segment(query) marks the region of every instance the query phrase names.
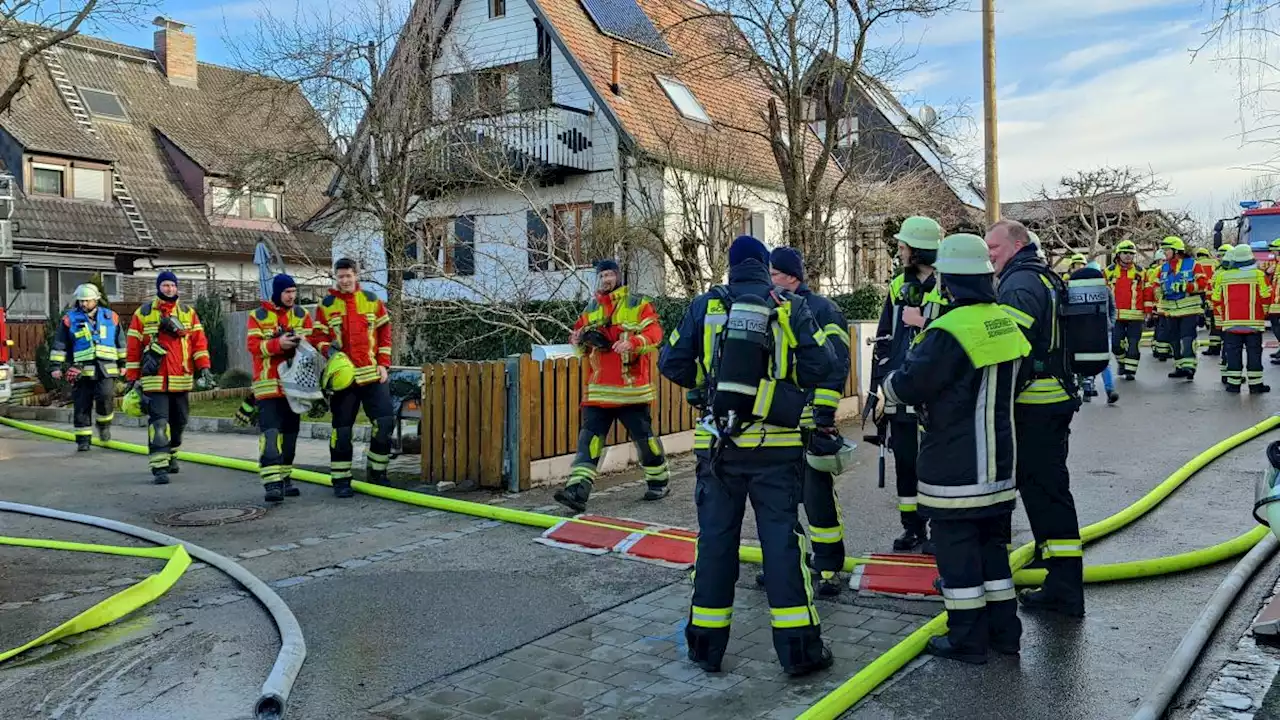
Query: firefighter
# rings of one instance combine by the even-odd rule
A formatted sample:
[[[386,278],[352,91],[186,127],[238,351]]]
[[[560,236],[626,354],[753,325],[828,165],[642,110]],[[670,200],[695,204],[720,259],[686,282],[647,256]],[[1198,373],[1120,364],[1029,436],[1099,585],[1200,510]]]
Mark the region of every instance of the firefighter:
[[[1017,617],[1016,596],[1006,547],[1007,529],[1016,500],[1013,401],[1020,362],[1032,349],[1013,319],[997,303],[993,269],[983,238],[961,233],[942,240],[935,264],[947,308],[915,341],[901,368],[890,373],[881,385],[889,402],[922,406],[924,417],[919,459],[919,506],[931,523],[944,603],[948,614],[948,635],[932,638],[926,648],[933,654],[974,664],[985,664],[989,649],[1011,655],[1019,652],[1021,625]]]
[[[891,371],[900,367],[913,340],[926,324],[925,306],[933,316],[941,312],[941,297],[937,291],[937,279],[933,264],[943,234],[941,226],[931,218],[916,216],[905,219],[896,235],[898,258],[904,269],[891,281],[876,333],[877,340],[873,353],[868,404],[879,406],[885,402],[877,396],[881,381]],[[899,512],[902,534],[892,542],[895,552],[929,551],[927,524],[917,511],[917,483],[918,425],[915,407],[890,405],[879,410],[889,421],[889,437],[893,451]],[[940,302],[928,302],[936,295]]]
[[[1082,545],[1067,464],[1071,418],[1081,405],[1068,363],[1058,316],[1061,290],[1046,265],[1036,257],[1023,224],[1010,220],[1000,220],[985,235],[991,260],[999,276],[998,299],[1018,324],[1032,347],[1030,356],[1020,365],[1014,416],[1017,447],[1016,478],[1036,542],[1037,557],[1046,566],[1047,576],[1041,589],[1025,592],[1018,598],[1027,609],[1046,610],[1077,618],[1084,616]]]
[[[770,254],[771,278],[775,286],[804,298],[817,324],[825,334],[835,359],[833,373],[815,388],[811,405],[802,420],[806,445],[818,440],[815,435],[837,436],[836,415],[850,368],[850,344],[847,321],[837,305],[824,296],[813,292],[805,282],[805,271],[802,254],[794,248],[777,248]],[[817,470],[806,461],[803,466],[803,502],[808,523],[808,533],[813,552],[812,567],[820,572],[818,591],[821,596],[831,597],[840,594],[841,585],[837,580],[837,573],[843,568],[845,555],[842,515],[832,473]]]
[[[247,322],[247,350],[253,362],[253,396],[260,433],[259,475],[263,483],[266,502],[281,502],[286,497],[296,497],[301,493],[291,480],[301,417],[291,409],[280,380],[279,365],[292,359],[299,342],[313,333],[313,324],[310,316],[296,301],[298,292],[294,279],[285,273],[273,277],[271,299],[249,315]]]
[[[622,282],[617,261],[607,259],[596,263],[597,285],[595,296],[576,321],[569,338],[579,354],[585,357],[589,372],[586,394],[582,404],[582,421],[575,456],[567,485],[553,495],[556,501],[577,512],[585,511],[608,434],[615,421],[622,423],[632,438],[646,479],[645,501],[659,500],[668,494],[668,468],[661,440],[653,433],[650,408],[655,392],[650,376],[650,354],[658,348],[663,336],[657,313],[648,297],[632,293]]]
[[[1153,333],[1152,344],[1152,357],[1160,362],[1166,362],[1172,355],[1172,345],[1169,337],[1170,325],[1168,315],[1163,303],[1157,298],[1157,287],[1161,262],[1157,257],[1146,270],[1144,276],[1144,301],[1143,305],[1146,316],[1146,327],[1152,329]]]
[[[1228,366],[1224,373],[1227,392],[1239,394],[1242,385],[1247,383],[1251,394],[1270,392],[1270,387],[1263,383],[1262,350],[1262,338],[1265,328],[1266,312],[1272,300],[1270,284],[1263,271],[1258,268],[1251,249],[1246,245],[1239,245],[1223,257],[1223,267],[1216,273],[1212,296],[1221,311],[1221,327],[1224,334],[1224,356]],[[1242,353],[1247,353],[1247,364],[1242,364]]]
[[[359,287],[357,264],[352,259],[342,258],[335,263],[335,286],[316,308],[312,344],[329,360],[341,355],[354,365],[354,382],[331,395],[332,429],[330,443],[330,473],[334,496],[341,498],[352,498],[353,426],[361,407],[373,428],[366,454],[368,482],[380,485],[388,485],[387,470],[395,419],[388,383],[391,360],[391,325],[385,304],[373,293]]]
[[[1201,267],[1193,258],[1187,257],[1185,245],[1181,238],[1174,236],[1165,237],[1161,244],[1165,260],[1160,266],[1156,288],[1158,300],[1163,306],[1168,319],[1168,337],[1176,367],[1167,377],[1194,380],[1197,362],[1194,347],[1199,319],[1202,314],[1202,297],[1207,289]]]
[[[1143,269],[1135,264],[1136,245],[1130,240],[1121,240],[1115,247],[1113,263],[1106,268],[1105,276],[1115,302],[1117,317],[1112,336],[1112,351],[1115,356],[1122,378],[1133,381],[1139,366],[1141,338],[1145,320],[1144,305],[1145,282]]]
[[[82,284],[75,289],[73,306],[64,314],[52,344],[49,359],[55,368],[52,372],[54,379],[65,379],[72,386],[74,431],[78,451],[89,451],[93,434],[90,427],[96,424],[100,439],[104,442],[111,440],[111,425],[114,413],[115,381],[124,366],[126,353],[125,333],[117,315],[107,307],[98,307],[102,296],[94,284]],[[95,408],[97,413],[96,423],[93,416]]]
[[[707,413],[695,430],[696,481],[695,502],[699,525],[691,610],[685,632],[689,659],[708,672],[719,671],[729,639],[735,586],[739,571],[738,547],[747,499],[754,508],[762,552],[775,651],[785,672],[795,677],[831,667],[832,653],[823,644],[805,553],[806,539],[797,519],[801,486],[800,463],[806,451],[799,426],[808,393],[832,375],[834,358],[804,299],[774,287],[769,276],[769,250],[752,236],[740,236],[729,246],[729,282],[695,298],[660,354],[659,369],[665,377],[690,390]]]
[[[1271,303],[1268,308],[1268,321],[1273,337],[1280,343],[1280,262],[1272,261],[1269,276],[1271,284]],[[1280,259],[1280,237],[1270,242],[1268,249],[1274,258]],[[1270,357],[1271,364],[1280,366],[1280,347]]]
[[[1087,257],[1082,253],[1072,253],[1069,259],[1069,265],[1067,271],[1061,275],[1064,282],[1069,281],[1072,274],[1077,271],[1083,268],[1087,265],[1088,261]]]
[[[1215,309],[1210,297],[1215,272],[1220,262],[1209,248],[1196,248],[1194,253],[1196,261],[1204,278],[1205,293],[1201,296],[1203,309],[1204,325],[1209,331],[1208,344],[1202,355],[1209,356],[1221,356],[1223,342],[1222,331],[1217,325],[1215,317]]]
[[[188,394],[193,389],[205,390],[214,387],[207,341],[201,321],[193,308],[180,302],[177,278],[172,271],[163,271],[156,277],[157,297],[141,305],[132,317],[127,336],[126,379],[140,387],[149,419],[148,434],[148,459],[154,485],[169,484],[171,475],[179,472],[176,455],[181,445],[189,411]]]

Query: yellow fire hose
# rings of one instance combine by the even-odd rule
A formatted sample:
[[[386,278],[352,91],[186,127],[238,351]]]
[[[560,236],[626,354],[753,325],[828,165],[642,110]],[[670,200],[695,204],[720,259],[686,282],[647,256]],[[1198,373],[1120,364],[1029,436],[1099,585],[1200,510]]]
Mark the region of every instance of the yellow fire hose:
[[[929,638],[946,632],[946,615],[943,611],[802,714],[798,720],[833,720],[924,650]],[[1105,536],[1129,524],[1159,504],[1199,470],[1228,451],[1280,425],[1280,416],[1273,416],[1212,446],[1188,462],[1132,505],[1111,516],[1082,529],[1081,538],[1086,543]],[[1267,528],[1257,528],[1237,538],[1208,548],[1172,556],[1084,568],[1086,583],[1156,576],[1209,565],[1246,551],[1266,535]],[[352,487],[363,494],[414,505],[534,527],[549,528],[566,520],[631,532],[644,532],[629,528],[411,492],[356,481]],[[257,473],[256,462],[183,451],[176,454],[183,461]],[[1010,553],[1010,561],[1021,584],[1033,583],[1042,571],[1021,571],[1034,555],[1034,543],[1029,543]],[[74,441],[73,434],[2,417],[0,424],[56,439]],[[94,444],[136,454],[147,454],[146,447],[117,441],[104,443],[94,438]],[[330,486],[329,477],[317,472],[294,470],[293,479]],[[761,549],[742,545],[738,554],[744,562],[762,563]],[[845,570],[850,570],[864,559],[847,559]],[[649,532],[664,537],[693,542],[686,537]]]
[[[923,651],[929,639],[946,631],[946,614],[944,611],[877,658],[838,688],[826,696],[796,720],[834,720]],[[1081,537],[1086,543],[1103,537],[1134,521],[1160,503],[1195,473],[1228,451],[1280,425],[1280,416],[1273,416],[1216,444],[1193,458],[1136,502],[1117,513],[1082,529]],[[1267,528],[1256,528],[1248,533],[1227,543],[1167,558],[1119,564],[1120,570],[1102,570],[1111,580],[1144,577],[1208,565],[1249,549],[1267,534]],[[1011,553],[1010,562],[1014,570],[1025,579],[1030,579],[1029,571],[1020,570],[1034,557],[1034,543],[1028,543]],[[1086,580],[1099,574],[1099,568],[1085,568]],[[1161,572],[1156,572],[1154,563],[1166,563]]]
[[[30,538],[0,536],[0,544],[23,547],[86,552],[167,560],[162,570],[104,600],[48,632],[22,646],[0,653],[1,663],[32,649],[66,637],[99,628],[123,617],[157,599],[173,586],[191,564],[190,556],[181,545],[157,547],[123,547]]]

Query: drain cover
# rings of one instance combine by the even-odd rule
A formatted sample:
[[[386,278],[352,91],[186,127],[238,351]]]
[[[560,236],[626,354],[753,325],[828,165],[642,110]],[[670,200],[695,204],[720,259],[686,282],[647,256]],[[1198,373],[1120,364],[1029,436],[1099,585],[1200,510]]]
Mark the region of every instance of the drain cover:
[[[166,526],[181,527],[214,526],[258,519],[266,513],[266,509],[258,506],[202,506],[177,511],[164,514],[157,517],[157,522]]]

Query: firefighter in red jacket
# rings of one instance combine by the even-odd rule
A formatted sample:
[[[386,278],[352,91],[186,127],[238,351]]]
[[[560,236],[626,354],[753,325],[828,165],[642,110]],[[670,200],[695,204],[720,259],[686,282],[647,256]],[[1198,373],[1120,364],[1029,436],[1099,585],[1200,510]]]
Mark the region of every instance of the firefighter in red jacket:
[[[1144,270],[1134,262],[1136,247],[1131,240],[1122,240],[1116,245],[1114,253],[1115,262],[1105,269],[1105,278],[1114,296],[1117,315],[1112,337],[1112,351],[1116,358],[1122,378],[1134,381],[1140,360],[1140,345],[1146,313],[1145,307],[1147,294]]]
[[[1272,293],[1268,278],[1257,266],[1249,245],[1241,244],[1228,252],[1222,259],[1222,266],[1217,273],[1212,295],[1216,308],[1222,313],[1219,319],[1224,338],[1223,353],[1226,361],[1225,388],[1230,393],[1240,393],[1242,385],[1247,383],[1251,394],[1266,393],[1271,389],[1263,383],[1262,340]],[[1242,355],[1247,353],[1247,365],[1242,362]]]
[[[352,498],[353,427],[361,406],[373,428],[366,455],[369,483],[388,485],[387,469],[394,425],[394,412],[388,384],[391,361],[391,324],[385,305],[377,296],[359,286],[357,264],[345,257],[335,263],[336,286],[320,303],[315,312],[314,344],[321,354],[333,361],[338,352],[345,354],[355,369],[352,385],[334,393],[330,400],[332,419],[331,450],[331,482],[336,497]]]
[[[632,295],[621,282],[618,264],[612,260],[603,260],[596,264],[597,290],[594,298],[575,323],[570,340],[589,365],[588,385],[582,407],[582,424],[568,484],[554,494],[556,501],[578,512],[585,511],[608,433],[616,420],[622,422],[636,446],[647,484],[644,500],[659,500],[668,494],[668,471],[662,442],[653,434],[649,404],[655,397],[648,355],[656,350],[663,336],[656,311],[647,297]]]
[[[127,335],[126,380],[139,386],[144,397],[144,406],[149,417],[148,438],[149,464],[154,484],[168,484],[170,475],[179,472],[176,458],[188,417],[188,393],[193,389],[209,389],[214,385],[206,336],[194,308],[180,303],[177,276],[169,270],[157,276],[157,297],[139,307],[132,318]]]
[[[1209,331],[1208,345],[1201,355],[1210,356],[1221,356],[1223,341],[1222,331],[1217,322],[1217,309],[1210,300],[1208,289],[1213,288],[1213,281],[1215,272],[1219,266],[1219,261],[1210,249],[1201,247],[1194,250],[1195,260],[1204,279],[1206,294],[1202,299],[1204,304],[1203,313],[1205,324]]]
[[[313,333],[313,325],[310,315],[301,307],[296,305],[297,289],[294,279],[286,274],[278,274],[273,278],[271,299],[249,315],[247,323],[247,348],[253,363],[253,393],[260,431],[260,446],[259,473],[264,486],[265,502],[281,502],[286,497],[297,497],[301,492],[290,482],[300,426],[300,416],[291,409],[280,380],[279,365],[292,359],[299,342]]]

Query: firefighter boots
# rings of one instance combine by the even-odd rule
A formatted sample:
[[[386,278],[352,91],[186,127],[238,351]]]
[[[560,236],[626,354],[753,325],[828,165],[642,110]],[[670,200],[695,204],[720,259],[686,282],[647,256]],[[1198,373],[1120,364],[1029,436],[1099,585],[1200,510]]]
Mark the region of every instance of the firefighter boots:
[[[577,512],[583,512],[585,511],[590,492],[585,483],[578,482],[567,486],[557,491],[554,495],[554,499],[561,504]]]
[[[643,497],[644,501],[655,501],[666,497],[669,493],[669,485],[665,482],[648,482],[647,489]]]
[[[340,498],[351,498],[355,495],[352,487],[350,478],[332,479],[332,486],[335,497]]]
[[[300,496],[300,489],[294,486],[291,479],[286,477],[283,481],[283,493],[285,497],[296,497]]]
[[[283,482],[279,481],[264,483],[264,500],[269,503],[278,503],[284,501],[284,491]]]
[[[91,436],[76,436],[77,451],[81,452],[89,451],[91,446]]]
[[[152,479],[152,484],[159,485],[169,484],[170,480],[167,472],[161,470],[157,472],[153,472]]]
[[[925,531],[914,529],[906,529],[898,538],[894,539],[892,547],[895,552],[911,552],[920,548],[927,540],[927,535]]]
[[[372,484],[383,486],[389,486],[390,484],[386,469],[368,469],[367,480]]]
[[[819,658],[813,661],[789,666],[785,668],[786,674],[792,677],[800,677],[828,669],[834,664],[834,657],[830,649],[824,646],[821,650]]]
[[[167,472],[170,474],[179,474],[180,468],[175,456],[171,455],[168,466]]]
[[[1260,383],[1249,385],[1250,394],[1254,394],[1267,393],[1271,390],[1270,386]]]
[[[835,572],[823,571],[819,582],[818,591],[818,595],[822,597],[830,598],[838,596],[843,589]]]
[[[1082,618],[1086,615],[1083,607],[1078,607],[1063,602],[1047,594],[1044,590],[1024,591],[1018,595],[1019,604],[1026,610],[1046,611],[1058,613],[1073,618]]]
[[[971,664],[979,665],[987,663],[987,654],[969,653],[953,645],[947,636],[938,636],[930,639],[925,651],[935,656]]]

